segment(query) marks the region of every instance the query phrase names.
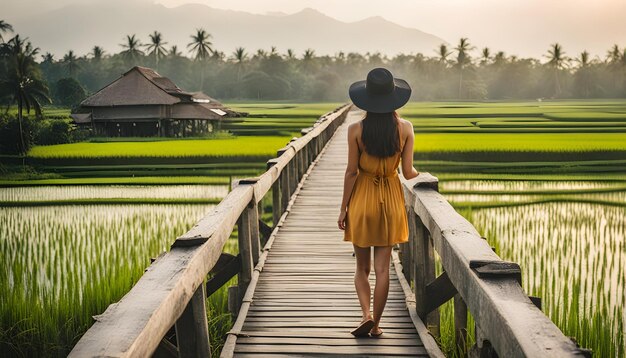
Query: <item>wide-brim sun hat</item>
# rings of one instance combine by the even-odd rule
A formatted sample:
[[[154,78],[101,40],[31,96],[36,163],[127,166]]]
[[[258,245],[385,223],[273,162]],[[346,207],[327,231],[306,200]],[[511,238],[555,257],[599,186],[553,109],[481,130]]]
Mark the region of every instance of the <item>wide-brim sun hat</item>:
[[[387,113],[392,112],[406,104],[410,98],[411,92],[411,88],[405,80],[393,77],[392,73],[388,70],[384,68],[375,68],[368,73],[366,80],[358,81],[352,84],[349,89],[349,95],[355,106],[366,111],[376,113]]]

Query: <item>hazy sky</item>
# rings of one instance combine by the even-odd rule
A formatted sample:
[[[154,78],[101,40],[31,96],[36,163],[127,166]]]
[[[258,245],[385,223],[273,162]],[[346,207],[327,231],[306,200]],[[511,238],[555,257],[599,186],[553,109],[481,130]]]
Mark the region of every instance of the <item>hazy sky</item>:
[[[384,1],[362,0],[189,0],[157,0],[163,5],[172,6],[190,2],[202,3],[215,7],[262,13],[269,11],[295,12],[305,7],[315,8],[328,15],[344,21],[353,21],[377,15],[405,26],[416,28],[436,35],[454,44],[461,37],[468,37],[478,47],[488,46],[523,55],[538,55],[552,43],[556,41],[561,42],[567,52],[580,51],[586,48],[596,54],[603,54],[614,42],[626,47],[626,0],[390,0]]]
[[[493,49],[523,56],[541,56],[552,42],[560,42],[568,55],[573,56],[585,48],[593,54],[604,56],[609,47],[616,43],[622,47],[626,46],[626,0],[389,0],[383,1],[361,0],[131,0],[125,1],[154,1],[170,7],[188,3],[199,3],[219,8],[238,10],[256,13],[277,12],[294,13],[308,6],[340,20],[353,21],[378,15],[404,26],[416,28],[438,36],[451,43],[456,43],[460,37],[469,37],[471,43],[480,48],[487,46]],[[0,0],[0,14],[9,12],[16,17],[22,17],[26,11],[42,11],[77,2],[87,3],[99,0]]]

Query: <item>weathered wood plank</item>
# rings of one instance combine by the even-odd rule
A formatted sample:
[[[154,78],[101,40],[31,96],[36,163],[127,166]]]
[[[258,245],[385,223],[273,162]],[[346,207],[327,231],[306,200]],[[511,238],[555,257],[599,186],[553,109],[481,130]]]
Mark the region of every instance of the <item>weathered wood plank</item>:
[[[253,352],[276,353],[307,353],[314,352],[317,354],[327,354],[356,355],[360,356],[364,354],[374,354],[390,356],[423,356],[428,354],[423,347],[403,347],[367,346],[359,345],[346,347],[338,346],[310,345],[256,345],[238,344],[235,348],[235,352]]]
[[[415,347],[423,346],[415,339],[382,337],[379,339],[374,340],[369,337],[363,338],[346,337],[347,339],[336,338],[318,337],[307,338],[301,337],[282,337],[278,338],[274,337],[238,337],[238,344],[271,344],[278,345],[283,344],[306,345],[344,346],[354,346],[361,345],[366,346],[370,345],[383,346],[417,346]]]

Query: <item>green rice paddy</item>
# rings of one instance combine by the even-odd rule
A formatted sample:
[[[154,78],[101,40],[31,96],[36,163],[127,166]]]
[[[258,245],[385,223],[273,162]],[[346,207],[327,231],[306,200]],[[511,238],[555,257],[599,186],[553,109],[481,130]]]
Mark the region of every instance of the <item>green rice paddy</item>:
[[[118,206],[104,205],[86,206],[73,206],[17,207],[0,209],[0,272],[0,344],[3,354],[9,356],[65,356],[87,328],[93,323],[92,316],[102,313],[108,305],[120,299],[142,275],[151,258],[168,249],[173,239],[188,230],[212,206],[202,205],[128,205]]]
[[[253,176],[264,171],[265,161],[302,129],[339,104],[235,103],[233,107],[251,114],[241,122],[227,125],[234,136],[214,139],[135,141],[105,141],[34,147],[27,159],[36,160],[34,173],[5,172],[0,178],[0,226],[0,350],[10,356],[64,356],[92,322],[91,316],[99,313],[129,290],[155,255],[167,249],[176,236],[186,231],[227,192],[230,181],[236,177]],[[410,103],[399,113],[415,125],[415,164],[419,171],[431,171],[440,178],[440,189],[447,199],[478,228],[503,259],[519,262],[523,271],[523,286],[528,294],[543,298],[543,311],[568,335],[574,337],[598,357],[625,357],[626,237],[626,101],[563,101],[557,102],[473,103]],[[225,334],[231,325],[224,288],[207,300],[213,352],[217,356]],[[452,309],[450,302],[442,308],[442,347],[453,356]],[[236,240],[230,239],[225,250],[236,253]]]

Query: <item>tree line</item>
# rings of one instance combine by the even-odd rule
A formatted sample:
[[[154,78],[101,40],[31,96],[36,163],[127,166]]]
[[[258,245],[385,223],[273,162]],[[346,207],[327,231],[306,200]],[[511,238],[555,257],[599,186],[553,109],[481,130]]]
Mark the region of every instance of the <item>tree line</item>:
[[[372,67],[385,66],[397,76],[408,80],[414,89],[413,100],[482,100],[560,98],[607,98],[626,97],[626,49],[614,44],[603,57],[593,56],[586,51],[570,58],[559,43],[552,44],[542,59],[524,58],[485,48],[478,49],[466,38],[461,38],[455,46],[441,45],[430,54],[400,54],[390,57],[375,52],[363,54],[339,52],[333,56],[316,54],[312,48],[298,54],[290,49],[280,53],[275,47],[253,51],[239,47],[229,55],[213,47],[210,33],[203,29],[197,29],[186,46],[189,56],[184,55],[177,45],[168,46],[163,35],[157,30],[148,35],[145,43],[134,34],[126,36],[120,44],[120,52],[108,54],[101,46],[94,46],[89,54],[79,56],[71,50],[58,60],[50,53],[39,54],[39,49],[17,35],[6,41],[0,36],[4,66],[2,70],[3,79],[11,76],[25,66],[36,75],[31,78],[41,80],[39,99],[46,100],[45,93],[51,101],[66,105],[84,89],[84,94],[93,93],[135,65],[150,67],[171,79],[183,89],[194,91],[199,90],[221,99],[247,99],[260,100],[275,99],[298,100],[345,100],[348,84],[363,78]],[[0,34],[5,35],[13,31],[11,26],[0,20]],[[9,69],[5,62],[7,55],[20,63]],[[44,86],[49,88],[49,92],[43,92]],[[6,93],[2,100],[7,101]]]
[[[162,33],[154,30],[144,42],[134,34],[126,36],[120,44],[120,52],[108,54],[101,46],[94,46],[89,54],[80,56],[71,50],[58,60],[49,52],[43,53],[28,40],[15,33],[11,25],[0,19],[0,103],[7,107],[15,104],[21,129],[23,112],[33,110],[39,118],[44,103],[74,107],[84,98],[114,80],[134,65],[150,67],[172,80],[181,88],[191,91],[201,91],[218,99],[326,101],[342,101],[347,99],[347,89],[350,83],[364,78],[370,69],[381,66],[387,67],[398,77],[406,79],[413,87],[412,100],[508,100],[550,98],[626,98],[626,49],[614,44],[603,56],[592,56],[587,50],[571,58],[559,43],[552,44],[542,59],[524,58],[485,48],[477,48],[466,38],[461,38],[454,47],[443,43],[430,54],[400,54],[390,57],[377,52],[359,53],[338,52],[334,55],[317,55],[312,48],[299,54],[290,49],[280,53],[277,48],[250,50],[239,46],[229,55],[213,47],[211,34],[204,29],[196,29],[186,45],[187,55],[176,45],[169,45]]]

